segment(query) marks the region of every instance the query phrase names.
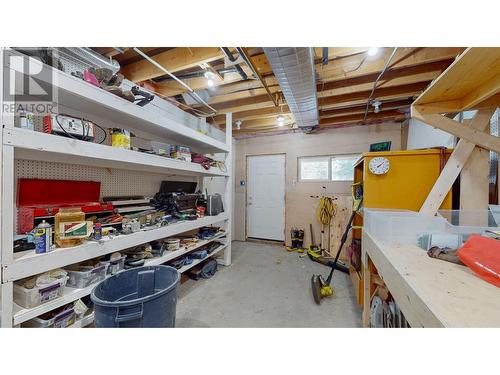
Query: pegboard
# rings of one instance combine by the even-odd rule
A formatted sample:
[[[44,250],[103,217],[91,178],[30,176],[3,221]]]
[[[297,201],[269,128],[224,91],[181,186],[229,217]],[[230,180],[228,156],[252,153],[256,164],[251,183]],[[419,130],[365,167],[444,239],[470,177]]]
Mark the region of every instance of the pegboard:
[[[21,160],[15,159],[15,181],[20,178],[60,179],[65,180],[97,181],[101,182],[101,197],[108,196],[134,195],[153,196],[159,189],[162,180],[168,180],[197,181],[196,177],[179,176],[118,169],[102,168],[91,166],[78,165],[39,161]]]
[[[14,163],[14,199],[13,206],[17,208],[17,182],[19,178],[59,179],[64,180],[93,181],[101,181],[100,198],[108,196],[124,196],[139,195],[147,197],[152,197],[159,191],[162,180],[179,181],[189,181],[198,182],[198,189],[203,189],[203,178],[199,178],[191,176],[183,176],[160,174],[110,168],[102,168],[91,166],[76,165],[61,163],[15,159]],[[13,221],[14,228],[17,228],[17,214],[14,214]]]

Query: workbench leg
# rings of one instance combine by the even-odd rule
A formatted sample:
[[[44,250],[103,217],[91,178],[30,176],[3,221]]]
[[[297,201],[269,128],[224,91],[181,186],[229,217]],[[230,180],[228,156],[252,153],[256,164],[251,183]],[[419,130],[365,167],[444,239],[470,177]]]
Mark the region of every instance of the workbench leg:
[[[363,327],[368,328],[370,327],[370,309],[371,303],[370,299],[371,295],[371,279],[370,264],[370,260],[368,255],[366,251],[362,250],[362,256],[363,278],[363,308],[362,319]]]

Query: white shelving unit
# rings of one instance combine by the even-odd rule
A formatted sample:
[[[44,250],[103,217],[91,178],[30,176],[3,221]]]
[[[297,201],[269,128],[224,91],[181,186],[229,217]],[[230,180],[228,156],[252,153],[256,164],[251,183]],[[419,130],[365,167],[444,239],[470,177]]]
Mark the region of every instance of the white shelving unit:
[[[207,171],[199,164],[174,159],[135,151],[116,148],[111,148],[107,145],[93,143],[17,128],[6,128],[4,132],[4,144],[14,146],[14,157],[18,159],[52,162],[60,162],[64,159],[64,163],[89,165],[97,167],[114,168],[165,174],[183,173],[181,175],[206,176],[228,176],[228,173],[214,167]],[[87,155],[83,159],[82,155]]]
[[[200,263],[206,259],[207,258],[203,259],[197,259],[195,260],[191,263],[186,265],[179,269],[179,273],[183,273],[187,271]],[[223,245],[222,245],[213,251],[209,256],[209,257],[213,256],[217,254],[224,249],[229,245],[225,244]]]
[[[92,284],[84,288],[75,288],[65,287],[62,296],[33,308],[24,308],[14,303],[13,312],[13,325],[17,325],[52,310],[65,305],[90,294],[96,284]],[[226,232],[222,232],[210,239],[198,241],[195,246],[181,248],[177,251],[167,252],[161,257],[152,258],[145,261],[145,266],[163,264],[183,255],[187,254],[211,242],[226,236]],[[179,269],[180,274],[185,272],[199,263],[204,260],[195,260],[190,264]],[[213,251],[208,257],[211,257],[227,247],[227,242]],[[50,267],[49,269],[58,268],[56,267]]]
[[[168,117],[155,107],[140,107],[66,73],[49,67],[50,74],[38,80],[45,84],[50,84],[57,93],[57,104],[65,108],[70,108],[90,119],[96,118],[108,120],[113,124],[119,124],[124,128],[152,135],[163,140],[190,147],[201,153],[221,153],[225,155],[226,172],[214,167],[206,171],[201,165],[109,146],[17,128],[13,117],[1,110],[2,130],[0,134],[0,171],[1,185],[0,218],[1,230],[0,234],[1,292],[1,327],[16,326],[28,320],[90,294],[94,285],[81,289],[65,287],[63,296],[31,309],[24,309],[13,302],[13,282],[56,268],[105,255],[159,239],[177,235],[210,225],[222,226],[224,232],[209,240],[199,241],[195,246],[172,252],[167,252],[164,256],[147,260],[146,265],[162,264],[192,251],[219,238],[223,244],[208,256],[212,257],[224,251],[218,262],[228,267],[231,263],[231,231],[232,194],[231,157],[232,147],[231,114],[226,115],[225,143],[203,134]],[[166,180],[173,177],[184,176],[196,177],[201,188],[205,177],[223,178],[225,188],[223,194],[225,212],[216,216],[209,216],[193,221],[185,221],[147,231],[143,231],[99,241],[88,241],[82,245],[70,248],[58,249],[42,255],[31,251],[13,254],[13,240],[16,210],[15,204],[16,160],[40,162],[58,165],[65,164],[113,170],[137,171],[141,173],[161,175]],[[4,78],[13,76],[14,72],[25,77],[23,64],[13,63],[7,57],[20,54],[4,48],[0,53],[0,108],[4,108]],[[41,68],[42,64],[37,60],[23,56],[33,69]],[[75,322],[74,327],[89,325],[94,318],[89,316],[83,322]],[[202,260],[195,260],[178,271],[185,272]]]

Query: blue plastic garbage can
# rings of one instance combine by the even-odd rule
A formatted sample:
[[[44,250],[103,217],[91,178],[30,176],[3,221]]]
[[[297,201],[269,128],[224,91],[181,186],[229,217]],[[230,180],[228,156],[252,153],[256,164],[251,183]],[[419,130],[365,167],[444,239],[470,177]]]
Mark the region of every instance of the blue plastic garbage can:
[[[99,328],[109,328],[116,327],[127,328],[138,327],[151,328],[174,327],[175,323],[177,296],[177,288],[180,278],[178,271],[173,267],[159,265],[161,266],[149,266],[136,268],[124,271],[108,278],[99,283],[91,292],[91,299],[94,303],[95,326]]]

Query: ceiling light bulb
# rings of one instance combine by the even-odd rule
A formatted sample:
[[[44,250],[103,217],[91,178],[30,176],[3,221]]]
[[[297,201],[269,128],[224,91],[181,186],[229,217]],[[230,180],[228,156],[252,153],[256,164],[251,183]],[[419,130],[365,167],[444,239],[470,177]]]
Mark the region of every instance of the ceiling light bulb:
[[[374,108],[374,112],[376,113],[379,113],[380,111],[380,107],[381,103],[380,101],[376,101],[372,104]]]
[[[368,53],[367,51],[368,56],[375,56],[378,52],[379,48],[377,47],[371,47],[370,49],[369,47]]]
[[[238,131],[239,129],[240,131],[242,122],[241,120],[236,120],[235,123]]]
[[[285,122],[285,120],[284,116],[280,115],[277,118],[277,122],[278,126],[283,126]]]
[[[208,87],[212,87],[216,84],[215,83],[212,79],[208,79],[207,82]]]

